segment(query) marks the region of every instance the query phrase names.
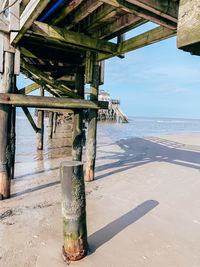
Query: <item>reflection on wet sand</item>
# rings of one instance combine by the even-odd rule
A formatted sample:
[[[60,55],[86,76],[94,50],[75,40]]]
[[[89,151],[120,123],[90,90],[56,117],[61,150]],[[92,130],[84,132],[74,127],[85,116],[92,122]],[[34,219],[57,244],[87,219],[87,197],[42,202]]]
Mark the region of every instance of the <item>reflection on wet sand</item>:
[[[71,156],[72,142],[72,123],[67,121],[68,122],[62,122],[62,124],[58,125],[56,133],[54,134],[52,139],[47,139],[46,142],[45,147],[43,151],[37,151],[36,161],[37,160],[52,159],[56,158],[65,157]]]

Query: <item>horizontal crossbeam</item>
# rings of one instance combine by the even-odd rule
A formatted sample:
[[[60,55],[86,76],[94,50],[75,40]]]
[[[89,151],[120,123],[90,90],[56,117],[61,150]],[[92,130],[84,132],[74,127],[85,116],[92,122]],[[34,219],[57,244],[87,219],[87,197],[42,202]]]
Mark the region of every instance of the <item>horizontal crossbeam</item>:
[[[34,39],[39,37],[48,41],[49,42],[53,43],[58,46],[71,46],[80,49],[98,52],[109,54],[114,54],[117,50],[117,45],[111,42],[94,38],[93,38],[82,33],[74,32],[63,29],[55,26],[51,26],[47,24],[40,22],[35,22],[32,27],[32,34],[29,35],[29,39],[30,38]]]
[[[0,104],[7,104],[16,106],[20,107],[24,107],[45,108],[49,108],[70,109],[107,109],[108,107],[108,102],[104,101],[91,101],[80,99],[74,99],[62,97],[46,97],[36,96],[17,94],[6,94],[0,93]]]
[[[30,72],[36,76],[43,81],[42,82],[43,87],[45,82],[47,88],[49,85],[52,89],[57,90],[61,93],[65,94],[67,96],[74,98],[79,98],[81,97],[76,94],[69,88],[66,85],[62,84],[56,80],[52,79],[54,78],[50,76],[41,71],[36,67],[32,65],[29,64],[22,59],[21,60],[21,67],[25,69],[29,72]],[[39,84],[40,84],[40,81],[36,82]]]
[[[124,54],[125,53],[144,47],[149,45],[166,39],[172,37],[176,35],[176,31],[174,30],[169,29],[162,26],[160,26],[151,30],[139,35],[129,39],[119,44],[118,50],[116,55]],[[102,54],[99,54],[97,60],[100,61],[104,60],[112,56],[106,56]]]
[[[40,84],[39,86],[37,83],[33,83],[23,88],[18,91],[20,94],[25,94],[25,95],[32,92],[33,91],[39,88],[40,88]]]
[[[167,14],[167,9],[169,6],[167,2],[173,2],[171,1],[164,0],[165,4],[163,9],[157,12],[151,8],[151,10],[143,7],[143,9],[140,5],[136,5],[136,3],[141,2],[145,2],[145,0],[143,1],[134,1],[135,3],[129,3],[132,1],[120,0],[103,0],[105,3],[118,7],[127,12],[148,20],[171,29],[176,29],[177,25],[176,23],[177,21],[177,14],[175,18],[168,16],[169,17],[163,16],[166,12]],[[177,5],[176,12],[178,15],[178,5],[176,4]],[[156,0],[157,4],[158,3],[163,1]],[[146,2],[150,2],[150,0],[146,0]],[[164,6],[160,4],[160,6],[162,6],[163,7]]]

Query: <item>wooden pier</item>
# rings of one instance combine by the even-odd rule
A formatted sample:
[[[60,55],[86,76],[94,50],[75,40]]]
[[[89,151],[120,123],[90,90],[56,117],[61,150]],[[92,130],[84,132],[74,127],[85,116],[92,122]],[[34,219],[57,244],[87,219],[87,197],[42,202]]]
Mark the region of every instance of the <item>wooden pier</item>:
[[[200,11],[198,0],[82,0],[72,0],[68,1],[48,0],[0,0],[0,70],[1,76],[0,99],[0,199],[10,198],[10,189],[11,179],[14,175],[15,141],[15,107],[21,107],[29,120],[38,136],[38,149],[43,150],[43,127],[44,113],[42,109],[52,109],[50,121],[49,136],[52,137],[53,125],[53,109],[72,109],[74,118],[72,156],[73,161],[82,161],[83,117],[83,110],[88,111],[88,132],[86,156],[86,168],[85,181],[94,181],[95,173],[96,143],[96,134],[98,115],[98,110],[108,109],[108,102],[98,100],[99,86],[104,83],[104,60],[117,56],[123,59],[125,53],[177,35],[179,48],[194,54],[200,55],[199,15]],[[158,27],[126,40],[125,33],[149,21],[156,23]],[[34,82],[25,88],[16,88],[16,77],[20,72],[24,74]],[[40,108],[37,125],[26,107],[33,107]],[[90,85],[90,100],[84,100],[84,92],[86,83]],[[117,105],[113,109],[115,114],[118,113],[125,121],[125,116]],[[27,95],[38,88],[40,94],[36,96]],[[44,90],[50,93],[52,97],[44,97]],[[109,41],[117,36],[117,42]]]

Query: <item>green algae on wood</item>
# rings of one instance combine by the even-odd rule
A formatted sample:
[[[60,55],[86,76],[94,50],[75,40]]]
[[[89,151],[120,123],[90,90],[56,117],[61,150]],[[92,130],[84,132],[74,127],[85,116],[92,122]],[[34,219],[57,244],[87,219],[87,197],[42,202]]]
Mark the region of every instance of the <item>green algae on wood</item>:
[[[70,260],[77,260],[83,257],[87,254],[87,238],[86,215],[86,208],[85,191],[83,169],[83,163],[78,161],[67,161],[60,164],[60,172],[62,195],[62,204],[63,228],[64,248],[64,252]]]

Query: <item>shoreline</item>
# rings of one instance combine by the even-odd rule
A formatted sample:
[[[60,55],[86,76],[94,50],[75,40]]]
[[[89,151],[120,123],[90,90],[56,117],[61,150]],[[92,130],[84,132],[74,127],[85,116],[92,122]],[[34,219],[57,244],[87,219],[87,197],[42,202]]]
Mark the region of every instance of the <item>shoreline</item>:
[[[88,239],[90,250],[90,254],[84,259],[78,262],[71,262],[72,266],[91,267],[95,266],[132,267],[159,267],[178,266],[176,267],[200,266],[200,257],[198,249],[200,242],[200,218],[199,214],[200,202],[199,198],[200,184],[200,133],[184,134],[125,139],[119,140],[115,143],[107,141],[109,137],[101,133],[97,148],[96,181],[86,184]],[[12,198],[1,202],[0,213],[0,266],[17,267],[28,266],[32,267],[55,266],[61,267],[66,265],[61,257],[62,237],[62,226],[60,200],[59,162],[67,158],[48,159],[16,164],[16,174],[19,178],[12,181]]]

